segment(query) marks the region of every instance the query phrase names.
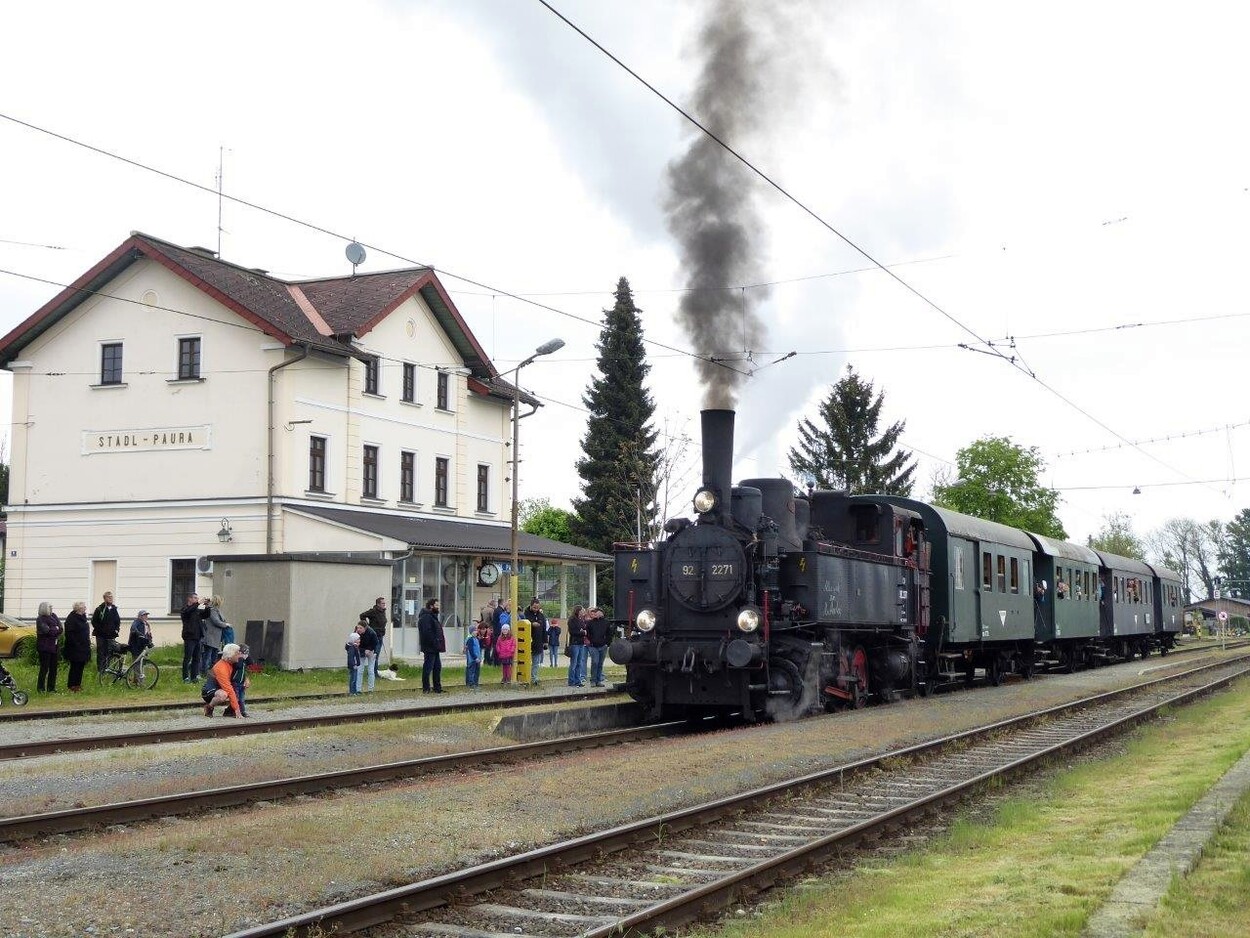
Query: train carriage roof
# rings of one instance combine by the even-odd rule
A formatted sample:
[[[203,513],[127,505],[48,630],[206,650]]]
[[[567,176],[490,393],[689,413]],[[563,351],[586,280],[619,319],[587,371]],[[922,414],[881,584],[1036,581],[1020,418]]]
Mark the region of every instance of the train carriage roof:
[[[1082,562],[1095,566],[1101,566],[1101,561],[1097,553],[1089,547],[1046,537],[1032,532],[1027,532],[1029,536],[1036,544],[1039,551],[1044,554],[1055,557]]]
[[[1171,569],[1159,564],[1150,565],[1156,576],[1163,580],[1172,581],[1179,584],[1183,582],[1183,578],[1181,574]]]
[[[874,499],[914,511],[922,517],[930,529],[951,536],[1021,548],[1032,552],[1036,549],[1034,543],[1026,533],[1009,526],[956,512],[911,499],[895,496],[870,496]]]
[[[1153,577],[1156,573],[1149,565],[1142,561],[1113,554],[1103,551],[1095,551],[1101,560],[1103,566],[1114,570],[1132,573],[1143,574]]]

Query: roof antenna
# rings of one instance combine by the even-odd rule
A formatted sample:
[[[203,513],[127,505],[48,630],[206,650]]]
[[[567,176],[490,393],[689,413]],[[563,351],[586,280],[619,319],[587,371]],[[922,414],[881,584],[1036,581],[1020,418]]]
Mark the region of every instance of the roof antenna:
[[[222,254],[223,214],[224,158],[225,146],[219,145],[219,163],[216,176],[218,200],[217,256],[220,260]]]
[[[356,269],[358,265],[362,264],[366,258],[366,252],[363,246],[357,242],[353,241],[346,246],[345,255],[352,267],[352,277],[356,277]]]

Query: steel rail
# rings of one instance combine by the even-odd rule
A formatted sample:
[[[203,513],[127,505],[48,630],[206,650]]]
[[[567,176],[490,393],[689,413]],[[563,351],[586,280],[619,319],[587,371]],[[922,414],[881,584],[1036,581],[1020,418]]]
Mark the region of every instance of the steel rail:
[[[640,741],[689,730],[685,722],[635,727],[419,758],[176,794],[0,819],[0,843],[174,815],[386,781],[410,778],[490,764],[499,764]]]
[[[416,705],[382,710],[356,711],[325,715],[268,719],[259,718],[216,720],[207,725],[130,733],[48,739],[0,745],[0,761],[62,753],[140,746],[270,733],[383,720],[406,719],[497,709],[506,710],[559,703],[615,698],[620,692],[610,690],[548,696],[523,697],[432,705]]]
[[[515,885],[519,881],[550,874],[662,836],[666,838],[737,813],[750,805],[823,784],[840,783],[892,761],[927,755],[1061,715],[1087,709],[1216,669],[1250,662],[1250,655],[1244,655],[960,732],[680,810],[557,843],[367,896],[231,933],[227,938],[269,938],[352,932],[455,903],[484,892]],[[732,883],[722,885],[722,880],[654,905],[651,909],[618,919],[612,925],[584,933],[583,938],[600,938],[628,933],[630,928],[683,924],[707,910],[708,904],[741,891],[746,878],[735,872]],[[815,842],[821,849],[863,836],[906,817],[933,809],[929,799],[895,809]],[[1084,734],[1082,739],[1106,734],[1131,719],[1144,720],[1162,707],[1208,693],[1250,672],[1250,666]],[[761,874],[808,866],[816,860],[799,848],[759,865]],[[1001,768],[954,787],[961,791],[1001,773]],[[1026,765],[1043,756],[1034,755],[1011,764]],[[1047,756],[1059,749],[1050,747]]]

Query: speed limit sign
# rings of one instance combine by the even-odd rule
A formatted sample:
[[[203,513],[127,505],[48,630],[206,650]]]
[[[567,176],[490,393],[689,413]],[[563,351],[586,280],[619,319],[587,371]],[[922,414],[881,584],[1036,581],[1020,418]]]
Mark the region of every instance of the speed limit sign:
[[[1228,613],[1222,610],[1217,613],[1217,617],[1219,621],[1224,622],[1228,620]]]

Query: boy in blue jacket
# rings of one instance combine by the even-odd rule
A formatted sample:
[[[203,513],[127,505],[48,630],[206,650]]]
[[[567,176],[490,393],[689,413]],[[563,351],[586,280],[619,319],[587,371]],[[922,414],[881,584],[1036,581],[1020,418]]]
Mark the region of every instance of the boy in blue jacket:
[[[464,645],[464,651],[466,658],[465,680],[468,687],[477,687],[479,683],[482,654],[481,644],[474,629],[470,631]]]
[[[360,649],[360,635],[354,631],[349,634],[345,647],[347,655],[348,681],[348,689],[349,695],[359,695],[361,692],[359,688],[360,671],[363,660]]]

